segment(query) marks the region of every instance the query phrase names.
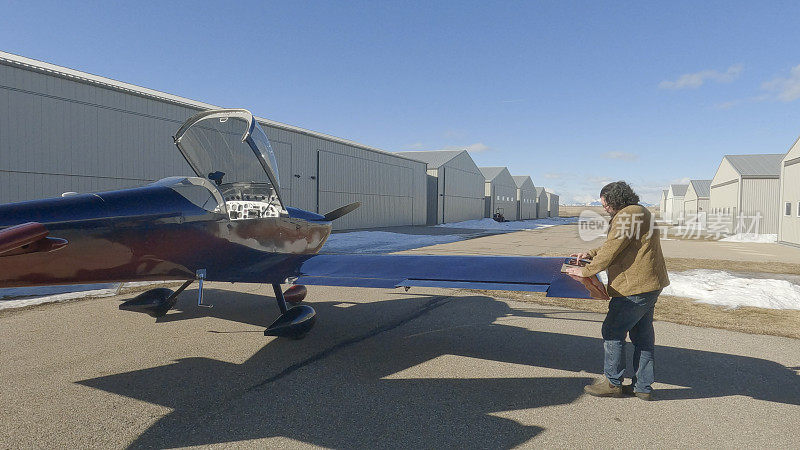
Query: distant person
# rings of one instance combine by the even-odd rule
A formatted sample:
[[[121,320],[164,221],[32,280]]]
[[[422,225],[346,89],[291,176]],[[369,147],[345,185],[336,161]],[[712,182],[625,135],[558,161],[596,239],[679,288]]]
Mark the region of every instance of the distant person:
[[[585,387],[585,393],[600,397],[619,397],[632,394],[643,400],[650,400],[654,378],[654,348],[655,338],[653,324],[654,307],[661,290],[669,284],[665,263],[660,244],[660,235],[649,211],[639,204],[639,197],[625,181],[616,181],[608,184],[601,189],[600,196],[603,207],[612,216],[606,241],[599,247],[584,253],[573,254],[572,257],[591,260],[586,266],[567,269],[570,275],[589,277],[607,269],[608,277],[608,293],[611,298],[608,312],[602,326],[602,336],[604,340],[604,377],[593,384]],[[633,368],[635,373],[631,385],[622,386],[623,377],[626,363],[625,352],[626,335],[630,335],[634,348]]]

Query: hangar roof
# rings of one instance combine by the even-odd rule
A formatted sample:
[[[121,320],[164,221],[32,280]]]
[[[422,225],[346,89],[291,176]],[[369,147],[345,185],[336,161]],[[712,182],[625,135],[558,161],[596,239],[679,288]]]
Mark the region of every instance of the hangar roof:
[[[505,170],[508,168],[504,167],[480,167],[479,169],[484,176],[487,181],[493,180]]]
[[[780,173],[780,163],[786,153],[778,154],[759,154],[737,155],[725,155],[724,158],[728,160],[735,170],[742,176],[756,177],[760,176],[771,177],[779,177]]]
[[[86,84],[98,86],[126,93],[201,110],[219,109],[222,107],[197,101],[155,90],[76,70],[6,52],[0,51],[0,64],[21,68]],[[331,141],[373,152],[419,162],[411,158],[330,135],[305,129],[260,117],[255,118],[261,124]]]
[[[670,187],[671,192],[672,190],[673,197],[676,196],[685,196],[686,193],[688,189],[688,184],[671,184]]]
[[[462,153],[466,153],[466,150],[441,150],[437,151],[411,151],[395,152],[398,154],[413,159],[427,163],[429,169],[435,169],[445,164]]]
[[[698,198],[710,197],[710,188],[712,180],[690,180],[690,183],[694,190]]]
[[[532,186],[534,185],[530,176],[512,176],[518,188],[522,188],[526,181],[530,179],[531,185]]]

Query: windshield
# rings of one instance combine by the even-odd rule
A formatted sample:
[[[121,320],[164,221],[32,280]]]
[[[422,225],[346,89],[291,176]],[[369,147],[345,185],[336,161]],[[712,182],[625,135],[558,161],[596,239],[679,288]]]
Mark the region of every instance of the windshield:
[[[212,181],[220,188],[226,200],[241,199],[241,187],[246,186],[249,191],[277,201],[280,210],[284,210],[280,195],[279,182],[276,159],[268,138],[249,111],[242,109],[209,110],[197,114],[186,121],[176,134],[175,139],[176,144],[187,161],[198,176]]]

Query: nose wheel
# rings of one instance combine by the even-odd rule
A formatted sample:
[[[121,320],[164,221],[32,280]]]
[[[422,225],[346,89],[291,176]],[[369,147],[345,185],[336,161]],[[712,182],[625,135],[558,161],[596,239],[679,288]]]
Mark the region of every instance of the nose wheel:
[[[287,337],[293,339],[302,339],[313,327],[316,321],[316,312],[311,306],[305,305],[297,305],[290,308],[287,307],[287,299],[282,290],[280,284],[272,284],[276,300],[281,313],[277,319],[264,331],[265,336]],[[302,289],[302,296],[298,295],[300,290],[296,288],[290,297],[295,304],[301,302],[305,296],[305,287],[301,285]],[[294,286],[286,291],[288,293],[299,286]]]

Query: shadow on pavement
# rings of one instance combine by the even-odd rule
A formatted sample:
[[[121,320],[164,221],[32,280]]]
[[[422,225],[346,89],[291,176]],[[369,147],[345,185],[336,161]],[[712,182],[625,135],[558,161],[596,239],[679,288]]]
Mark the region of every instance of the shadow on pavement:
[[[443,355],[455,355],[577,372],[602,372],[602,340],[495,323],[499,317],[548,317],[540,313],[513,309],[508,304],[485,297],[411,297],[357,305],[344,309],[335,307],[335,302],[312,303],[322,318],[317,328],[303,341],[272,340],[242,365],[205,358],[187,358],[168,365],[80,381],[82,385],[168,407],[175,410],[156,422],[131,445],[135,447],[168,447],[219,443],[278,436],[326,447],[476,447],[511,447],[526,442],[543,430],[490,414],[496,412],[571,403],[583,394],[582,388],[591,377],[499,378],[441,378],[385,379],[391,375]],[[800,405],[800,377],[792,370],[769,360],[662,346],[656,348],[657,381],[686,388],[658,391],[659,399],[700,398],[741,395],[769,401]],[[271,321],[261,306],[266,299],[255,295],[221,291],[226,303],[209,311],[213,316],[264,327]],[[465,305],[471,314],[457,314],[465,323],[456,323],[442,306]],[[195,316],[187,311],[175,314],[186,320]],[[383,324],[364,327],[364,322]]]

